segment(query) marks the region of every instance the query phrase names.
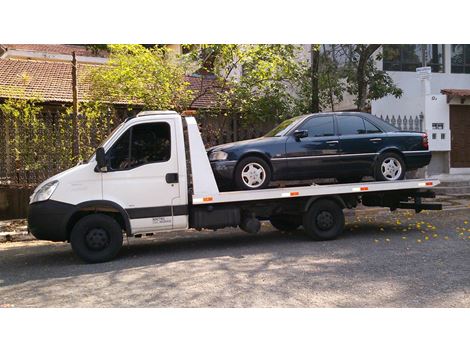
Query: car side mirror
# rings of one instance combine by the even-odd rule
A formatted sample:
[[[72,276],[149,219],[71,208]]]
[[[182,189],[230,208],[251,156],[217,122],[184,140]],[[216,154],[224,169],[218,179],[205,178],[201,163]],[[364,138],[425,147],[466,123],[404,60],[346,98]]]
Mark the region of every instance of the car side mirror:
[[[294,132],[294,136],[296,140],[299,140],[303,138],[308,137],[308,131],[306,130],[295,130]]]
[[[96,149],[96,155],[95,153],[97,163],[97,167],[100,172],[106,172],[107,170],[107,164],[105,152],[103,147],[100,147]]]

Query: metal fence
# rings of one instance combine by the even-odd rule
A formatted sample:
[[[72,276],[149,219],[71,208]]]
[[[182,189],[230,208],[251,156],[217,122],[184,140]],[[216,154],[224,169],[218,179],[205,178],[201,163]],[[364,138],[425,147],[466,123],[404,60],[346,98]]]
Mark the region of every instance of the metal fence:
[[[421,113],[420,115],[402,115],[404,116],[399,115],[395,116],[396,115],[385,115],[376,116],[384,121],[391,124],[401,130],[406,131],[411,131],[422,132],[423,130],[424,117]]]

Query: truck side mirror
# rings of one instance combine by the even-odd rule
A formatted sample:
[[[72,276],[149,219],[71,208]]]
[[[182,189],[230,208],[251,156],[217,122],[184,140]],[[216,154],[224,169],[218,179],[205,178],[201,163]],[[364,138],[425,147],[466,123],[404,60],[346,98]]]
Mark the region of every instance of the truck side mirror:
[[[100,147],[96,149],[96,156],[97,166],[98,170],[102,172],[106,172],[107,170],[107,164],[105,152],[103,147]]]
[[[308,137],[308,131],[306,130],[295,130],[294,132],[294,136],[297,141],[303,138]]]

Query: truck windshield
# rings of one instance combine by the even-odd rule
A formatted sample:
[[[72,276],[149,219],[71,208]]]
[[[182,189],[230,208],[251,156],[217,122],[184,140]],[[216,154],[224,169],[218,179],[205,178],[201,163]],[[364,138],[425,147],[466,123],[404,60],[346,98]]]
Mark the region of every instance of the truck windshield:
[[[300,117],[294,117],[284,121],[281,123],[276,127],[269,132],[265,134],[265,137],[277,137],[281,136],[290,129],[290,126],[297,122]]]
[[[120,124],[119,124],[100,144],[96,149],[97,149],[104,146],[113,136],[121,130],[125,123],[124,122]],[[94,152],[90,157],[87,162],[89,162],[94,158],[95,154]]]

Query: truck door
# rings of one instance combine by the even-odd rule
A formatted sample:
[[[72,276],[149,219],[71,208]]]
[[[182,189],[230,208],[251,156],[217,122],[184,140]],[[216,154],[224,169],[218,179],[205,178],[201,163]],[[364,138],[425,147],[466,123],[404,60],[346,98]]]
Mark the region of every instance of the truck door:
[[[173,204],[179,204],[178,199],[180,195],[178,180],[178,171],[177,148],[175,141],[175,122],[171,119],[163,120],[156,122],[144,122],[134,125],[127,129],[106,153],[108,164],[108,172],[102,173],[103,193],[103,199],[118,203],[126,210],[129,215],[133,232],[159,231],[173,228],[173,215],[180,215],[181,209]]]

